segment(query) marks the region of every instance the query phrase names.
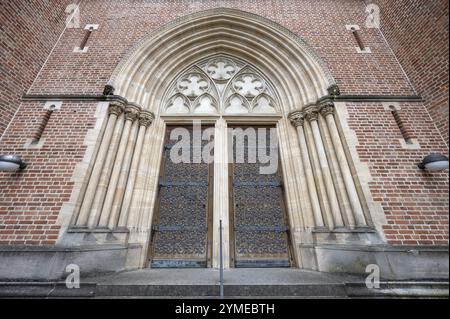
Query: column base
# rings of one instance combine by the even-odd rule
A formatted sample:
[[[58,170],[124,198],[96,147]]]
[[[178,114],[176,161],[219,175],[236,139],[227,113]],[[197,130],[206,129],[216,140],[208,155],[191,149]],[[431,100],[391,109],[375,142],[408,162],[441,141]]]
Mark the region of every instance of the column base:
[[[368,227],[359,227],[352,229],[344,227],[340,227],[332,230],[322,229],[314,229],[311,233],[312,238],[312,242],[316,245],[330,244],[335,245],[346,245],[350,244],[355,245],[379,245],[384,244],[384,242],[375,229]]]
[[[128,242],[129,234],[129,230],[121,228],[112,230],[106,227],[102,227],[91,229],[84,227],[80,227],[78,226],[69,228],[65,234],[61,238],[57,246],[64,247],[80,247],[84,246],[107,245],[126,245]]]

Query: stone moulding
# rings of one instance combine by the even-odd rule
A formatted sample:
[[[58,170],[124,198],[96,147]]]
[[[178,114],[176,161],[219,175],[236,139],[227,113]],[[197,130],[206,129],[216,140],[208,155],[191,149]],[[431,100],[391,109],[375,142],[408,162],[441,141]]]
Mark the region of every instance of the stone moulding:
[[[219,8],[198,13],[177,19],[153,32],[138,43],[124,56],[108,82],[117,89],[117,93],[137,103],[159,115],[159,107],[169,84],[186,66],[194,64],[202,60],[222,54],[249,64],[272,80],[280,93],[282,112],[287,113],[295,106],[304,105],[315,101],[321,97],[327,95],[327,89],[335,83],[330,71],[325,64],[308,44],[283,27],[262,17],[237,10]]]
[[[318,63],[325,72],[330,85],[335,83],[335,81],[325,62],[321,59],[307,42],[293,32],[277,23],[255,14],[239,10],[227,8],[216,8],[207,10],[180,17],[175,19],[163,26],[155,30],[135,44],[133,48],[128,52],[117,66],[110,79],[110,83],[113,84],[120,73],[121,74],[126,66],[127,61],[131,60],[138,53],[140,49],[153,40],[159,38],[160,35],[181,25],[193,22],[203,18],[216,17],[237,17],[258,22],[272,28],[277,31],[287,36],[295,41],[312,57],[314,61]]]

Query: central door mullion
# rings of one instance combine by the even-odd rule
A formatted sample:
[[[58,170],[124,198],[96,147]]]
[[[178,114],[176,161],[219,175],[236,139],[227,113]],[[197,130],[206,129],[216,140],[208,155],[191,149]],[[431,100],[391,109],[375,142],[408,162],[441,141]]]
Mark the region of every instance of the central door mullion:
[[[224,268],[230,268],[230,240],[229,205],[228,162],[228,140],[227,125],[225,120],[222,118],[216,121],[215,131],[214,154],[214,174],[213,213],[213,268],[220,268],[220,245],[222,244],[223,252],[223,262]],[[222,243],[220,241],[220,220],[222,220]]]

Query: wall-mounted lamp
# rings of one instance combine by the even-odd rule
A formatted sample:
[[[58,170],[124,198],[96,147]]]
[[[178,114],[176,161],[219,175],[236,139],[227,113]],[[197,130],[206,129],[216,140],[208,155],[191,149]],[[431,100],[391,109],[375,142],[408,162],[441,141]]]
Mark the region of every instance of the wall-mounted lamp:
[[[420,164],[418,164],[418,168],[429,171],[439,171],[444,170],[449,168],[449,159],[445,156],[441,154],[431,154],[427,156],[426,156]]]
[[[19,156],[15,155],[0,155],[0,171],[15,171],[21,169],[25,169],[27,165]]]

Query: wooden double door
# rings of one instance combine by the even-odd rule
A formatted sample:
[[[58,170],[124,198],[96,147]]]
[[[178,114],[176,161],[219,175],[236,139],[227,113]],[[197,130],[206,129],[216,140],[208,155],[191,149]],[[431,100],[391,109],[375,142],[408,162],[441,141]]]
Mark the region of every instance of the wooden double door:
[[[220,230],[212,229],[213,211],[213,192],[214,164],[194,161],[196,147],[192,140],[193,133],[189,142],[191,150],[189,163],[175,163],[170,155],[177,140],[170,140],[170,134],[175,127],[167,128],[160,178],[158,199],[152,228],[150,262],[151,268],[193,268],[212,267],[212,248],[213,232]],[[235,267],[290,267],[292,263],[289,230],[284,204],[282,180],[279,168],[271,174],[261,174],[260,168],[263,164],[258,160],[249,162],[249,153],[266,146],[251,144],[246,140],[243,146],[237,145],[237,139],[233,139],[233,163],[229,163],[229,174],[230,226],[228,230],[230,238],[231,265]],[[243,147],[244,161],[237,159],[236,155],[239,147]],[[270,142],[270,135],[268,130],[266,141]],[[210,141],[202,141],[203,148]],[[193,127],[184,127],[191,133]],[[270,143],[266,143],[269,155]]]

